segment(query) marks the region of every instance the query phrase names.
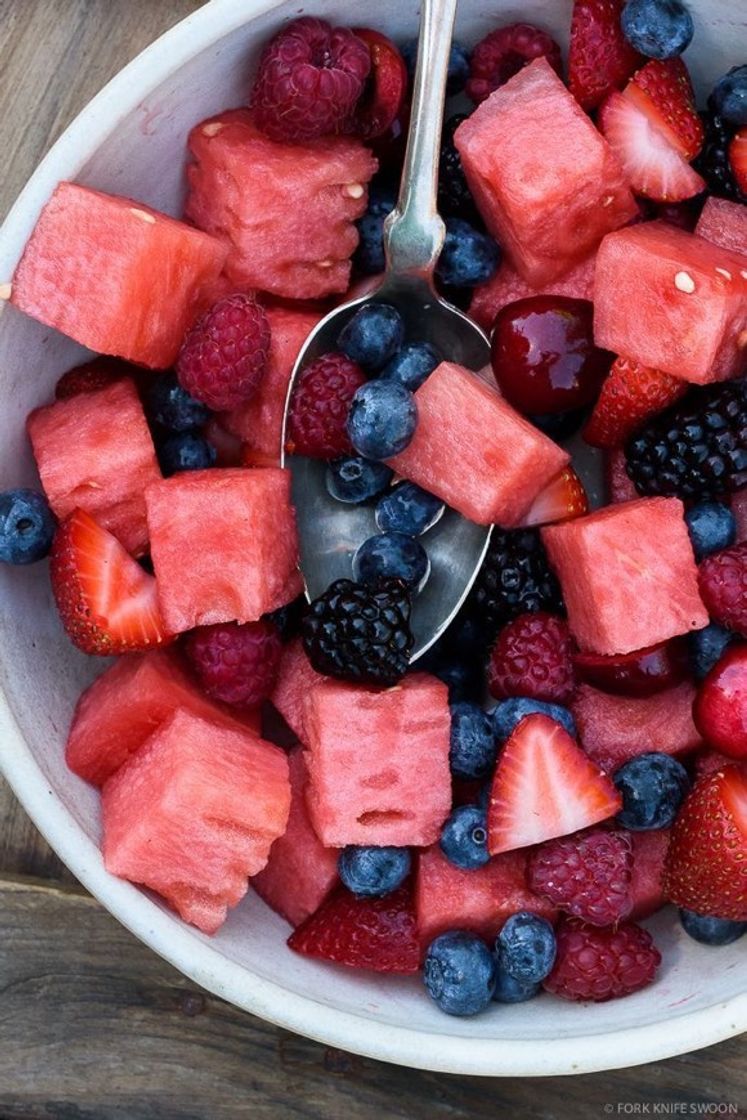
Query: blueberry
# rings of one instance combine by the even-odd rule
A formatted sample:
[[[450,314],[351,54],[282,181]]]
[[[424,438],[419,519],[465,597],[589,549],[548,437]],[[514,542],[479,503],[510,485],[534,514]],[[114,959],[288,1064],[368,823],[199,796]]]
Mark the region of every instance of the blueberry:
[[[485,811],[474,805],[466,805],[455,808],[443,826],[439,842],[442,852],[451,863],[464,870],[471,870],[484,866],[490,858],[487,848],[487,821]]]
[[[411,872],[411,857],[409,848],[385,846],[358,846],[350,845],[343,849],[338,858],[338,870],[342,883],[352,892],[360,897],[381,897],[391,892],[400,886]]]
[[[571,712],[563,706],[527,698],[510,698],[499,703],[489,712],[499,744],[504,742],[509,737],[516,726],[520,721],[530,714],[539,713],[546,715],[563,726],[573,738],[577,738],[577,729]]]
[[[393,531],[407,534],[411,536],[420,536],[433,526],[441,517],[446,505],[438,498],[409,481],[402,481],[390,491],[382,496],[377,503],[375,513],[377,526],[383,531]]]
[[[527,417],[536,427],[556,441],[568,439],[581,427],[588,415],[587,408],[568,410],[554,414],[537,414]]]
[[[360,545],[353,557],[353,578],[360,583],[375,584],[382,578],[394,578],[403,580],[408,586],[417,590],[421,589],[428,577],[430,566],[428,555],[422,545],[414,538],[398,532],[387,532],[370,537]]]
[[[404,339],[404,325],[399,311],[393,306],[383,303],[368,303],[359,308],[345,326],[338,337],[337,345],[348,357],[370,372],[379,371],[401,347]]]
[[[485,678],[479,625],[470,614],[460,614],[436,643],[424,654],[419,663],[421,669],[431,673],[448,685],[450,702],[481,700],[485,690]]]
[[[181,471],[200,470],[212,467],[215,463],[217,455],[216,450],[207,440],[191,431],[174,433],[159,444],[157,449],[159,462],[164,476],[167,477]]]
[[[354,395],[347,423],[347,431],[355,450],[360,454],[372,459],[385,460],[404,450],[412,439],[417,423],[417,407],[412,392],[395,382],[379,380],[362,385]]]
[[[686,933],[695,940],[703,944],[713,946],[722,946],[730,944],[742,937],[747,931],[747,922],[742,922],[703,915],[684,909],[680,909],[679,914],[681,923]]]
[[[42,493],[29,489],[16,489],[0,493],[0,561],[14,565],[23,565],[33,563],[48,555],[52,545],[56,524],[46,498]]]
[[[446,233],[443,247],[436,266],[436,273],[441,282],[451,288],[471,288],[490,279],[500,264],[501,258],[501,250],[495,241],[488,235],[477,230],[467,222],[459,218],[449,218],[446,222]]]
[[[689,657],[693,674],[696,680],[701,681],[720,659],[725,650],[735,638],[735,634],[719,624],[713,622],[704,628],[691,632],[688,636]]]
[[[287,643],[293,640],[300,632],[302,620],[306,612],[307,604],[306,597],[302,594],[295,599],[265,616],[276,626],[283,643]]]
[[[680,0],[627,0],[621,16],[622,30],[629,43],[642,54],[653,59],[669,59],[681,55],[691,41],[694,33],[693,20],[688,10]]]
[[[546,919],[526,911],[520,911],[509,917],[498,935],[495,947],[501,969],[517,980],[531,984],[538,983],[547,977],[553,968],[556,956],[556,939],[552,925]]]
[[[455,1016],[468,1016],[476,1014],[488,1006],[492,998],[496,980],[496,963],[493,955],[482,940],[474,934],[459,930],[442,933],[430,943],[426,954],[423,971],[424,982],[428,993],[442,1011]]]
[[[496,985],[493,996],[493,1001],[510,1004],[524,1002],[540,994],[541,987],[539,983],[532,983],[518,980],[505,971],[499,959],[497,966]]]
[[[733,68],[716,83],[711,96],[711,101],[718,115],[731,124],[738,127],[747,125],[747,63]]]
[[[354,255],[353,260],[358,272],[365,275],[377,275],[383,272],[386,266],[383,239],[383,227],[385,219],[395,207],[397,199],[396,187],[390,184],[375,183],[370,186],[367,211],[356,223],[359,234],[359,243]]]
[[[380,376],[398,382],[414,392],[422,385],[430,374],[441,363],[441,357],[429,343],[421,342],[405,345],[394,355],[381,372]]]
[[[493,725],[489,717],[477,704],[466,702],[459,702],[451,705],[450,765],[452,776],[467,780],[478,780],[484,778],[490,774],[495,763],[497,750]]]
[[[464,87],[469,76],[469,53],[466,47],[457,41],[453,41],[450,50],[446,88],[446,96],[452,96],[460,92]],[[400,47],[400,52],[405,62],[411,83],[414,79],[417,56],[418,40],[409,40]]]
[[[208,408],[193,398],[182,387],[173,373],[162,373],[155,378],[146,391],[145,407],[149,421],[175,432],[184,432],[200,428],[206,423],[210,415]]]
[[[352,504],[359,504],[377,496],[387,489],[393,475],[392,470],[384,464],[376,462],[361,456],[352,456],[333,461],[328,466],[326,480],[327,489],[331,496],[339,501]]]
[[[614,783],[622,797],[623,806],[616,819],[620,825],[633,831],[642,831],[666,828],[672,824],[689,789],[690,781],[684,766],[671,756],[655,752],[640,755],[621,766],[614,774]]]
[[[703,501],[694,505],[684,514],[696,560],[700,561],[707,556],[730,546],[736,540],[736,521],[734,515],[728,507],[716,501]]]

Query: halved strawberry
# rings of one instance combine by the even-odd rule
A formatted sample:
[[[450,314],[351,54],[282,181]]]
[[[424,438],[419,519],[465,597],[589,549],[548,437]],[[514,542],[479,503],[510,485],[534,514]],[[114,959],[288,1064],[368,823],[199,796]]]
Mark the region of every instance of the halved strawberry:
[[[621,807],[621,797],[609,777],[600,770],[574,741],[563,727],[547,716],[537,714],[528,716],[518,724],[501,753],[493,780],[488,816],[488,848],[491,855],[527,846],[572,833],[613,816]]]
[[[694,91],[688,70],[681,58],[650,61],[637,72],[626,87],[623,94],[644,113],[649,121],[687,161],[694,159],[701,150],[704,139],[704,125],[697,111]]]
[[[589,509],[588,498],[582,482],[572,467],[566,467],[540,493],[521,522],[522,527],[542,525],[566,521],[586,514]]]
[[[623,445],[631,435],[651,417],[671,405],[686,393],[689,385],[667,373],[618,356],[614,361],[590,418],[583,431],[583,438],[592,446],[611,449]]]
[[[583,108],[590,110],[597,107],[609,93],[621,87],[643,60],[642,56],[631,47],[622,32],[620,18],[625,0],[574,0],[571,26],[568,62],[569,84],[571,91]]]
[[[705,183],[643,110],[624,94],[614,92],[607,98],[600,111],[599,121],[601,130],[620,161],[634,191],[657,201],[681,201],[705,190]]]
[[[59,527],[54,540],[50,560],[50,575],[53,592],[63,625],[72,642],[85,653],[107,656],[145,649],[163,643],[169,638],[159,611],[155,579],[136,562],[113,535],[103,528],[85,511],[77,508]]]
[[[723,768],[696,783],[683,805],[673,827],[665,871],[665,889],[667,897],[678,906],[703,914],[739,921],[747,921],[747,767],[734,764]]]
[[[357,968],[379,972],[412,973],[419,971],[420,951],[412,889],[406,884],[382,898],[358,898],[342,887],[334,893],[292,933],[288,940],[289,947],[301,954]]]
[[[747,125],[736,133],[729,144],[728,153],[728,158],[734,178],[740,191],[747,197]]]

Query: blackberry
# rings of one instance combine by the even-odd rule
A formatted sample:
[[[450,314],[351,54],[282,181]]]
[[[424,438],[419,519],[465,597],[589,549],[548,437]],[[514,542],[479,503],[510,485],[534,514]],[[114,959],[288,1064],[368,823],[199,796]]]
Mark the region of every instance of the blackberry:
[[[450,118],[444,125],[439,165],[438,196],[438,210],[444,218],[460,218],[475,226],[479,230],[483,230],[484,226],[466,181],[459,153],[454,143],[454,135],[458,127],[468,117],[462,113]]]
[[[319,672],[342,680],[391,687],[402,678],[407,670],[414,640],[409,624],[411,601],[406,587],[401,581],[388,579],[370,588],[347,579],[339,579],[311,603],[302,625],[302,637],[304,648],[313,667]]]
[[[747,484],[747,378],[724,384],[716,384],[689,392],[681,401],[656,417],[633,437],[626,446],[626,469],[639,494],[646,496],[654,495],[677,496],[684,499],[701,499],[725,494]]]
[[[722,119],[709,101],[708,111],[700,114],[705,130],[704,144],[699,155],[693,162],[694,169],[705,179],[710,191],[715,195],[739,202],[747,202],[747,196],[740,189],[733,174],[728,156],[728,146],[737,128]]]

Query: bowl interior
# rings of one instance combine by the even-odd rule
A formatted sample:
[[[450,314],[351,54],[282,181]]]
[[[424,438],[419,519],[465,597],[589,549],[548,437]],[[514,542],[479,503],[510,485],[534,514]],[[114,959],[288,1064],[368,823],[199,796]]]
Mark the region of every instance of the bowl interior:
[[[549,1073],[612,1067],[645,1061],[714,1041],[747,1027],[747,961],[740,943],[711,953],[681,935],[673,913],[660,914],[652,923],[664,957],[661,979],[649,990],[609,1005],[577,1006],[546,998],[463,1021],[442,1016],[421,993],[419,979],[379,979],[305,961],[285,948],[288,927],[251,893],[212,940],[183,925],[152,898],[105,875],[95,844],[100,834],[96,793],[66,770],[62,749],[73,706],[80,691],[103,666],[74,652],[57,623],[44,565],[23,571],[0,567],[0,682],[8,705],[0,714],[5,770],[30,813],[69,865],[125,924],[202,983],[251,1011],[323,1040],[389,1060],[433,1068],[476,1073]],[[206,116],[243,101],[253,57],[269,32],[300,12],[296,3],[214,0],[141,57],[103,93],[54,150],[17,204],[0,237],[0,281],[8,280],[41,204],[58,178],[72,178],[106,191],[129,195],[178,216],[182,200],[186,136],[190,127]],[[2,397],[0,472],[3,487],[38,483],[23,428],[28,410],[48,400],[57,376],[85,355],[79,346],[5,306],[0,325],[0,382]],[[747,55],[747,26],[732,0],[690,0],[698,30],[688,61],[701,88]],[[472,43],[500,22],[535,21],[566,40],[571,0],[534,0],[486,5],[462,0],[457,35]],[[398,40],[413,36],[417,29],[417,5],[381,0],[371,22]],[[350,4],[316,0],[313,12],[338,23],[350,20]]]

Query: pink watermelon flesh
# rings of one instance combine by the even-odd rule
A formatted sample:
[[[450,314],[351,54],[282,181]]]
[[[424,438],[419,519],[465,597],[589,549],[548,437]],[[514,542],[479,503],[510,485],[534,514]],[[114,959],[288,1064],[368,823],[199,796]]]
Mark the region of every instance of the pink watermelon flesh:
[[[614,504],[629,501],[638,500],[639,496],[635,486],[627,473],[625,452],[621,447],[604,452],[604,465],[606,498],[609,503]]]
[[[538,295],[557,295],[591,301],[593,296],[595,252],[575,264],[566,274],[537,288],[532,286],[522,279],[508,261],[504,261],[491,279],[475,288],[468,313],[486,332],[491,329],[496,315],[505,306],[517,300]]]
[[[316,685],[328,679],[314,670],[310,663],[299,638],[294,640],[285,647],[280,662],[275,688],[270,698],[272,703],[299,740],[304,745],[308,745],[308,735],[306,715],[308,699]]]
[[[306,808],[305,795],[307,776],[303,752],[300,748],[291,752],[289,759],[291,791],[291,805],[286,832],[273,843],[267,865],[252,881],[251,885],[265,902],[295,927],[315,912],[338,882],[337,866],[338,854],[336,849],[324,847],[314,831]]]
[[[640,921],[652,915],[666,904],[663,882],[664,866],[670,838],[670,829],[629,833],[633,850],[633,866],[630,891],[632,899],[632,909],[628,917],[629,921]]]
[[[736,492],[732,495],[730,505],[736,521],[737,542],[741,542],[747,539],[747,489],[743,489]]]
[[[471,931],[492,943],[508,917],[521,910],[526,910],[553,921],[557,918],[557,912],[550,902],[530,890],[526,882],[526,851],[512,851],[493,857],[486,866],[473,870],[463,870],[449,863],[437,844],[419,854],[416,887],[416,906],[418,930],[424,948],[438,935],[449,930],[460,929]]]
[[[149,544],[144,493],[147,486],[161,478],[152,440],[135,385],[130,379],[122,379],[103,389],[78,395],[34,410],[27,419],[27,429],[43,487],[54,513],[61,520],[78,508],[82,508],[119,539],[126,549],[135,555],[143,554]]]
[[[250,622],[296,598],[303,588],[298,565],[298,544],[294,510],[290,502],[290,473],[278,468],[253,469],[227,468],[182,473],[150,486],[145,493],[152,557],[158,585],[160,606],[167,629],[178,634],[196,626],[228,621]]]
[[[427,846],[435,842],[451,807],[451,781],[449,767],[450,716],[447,687],[434,677],[414,673],[392,688],[378,691],[329,679],[317,685],[310,694],[306,711],[308,772],[307,802],[314,829],[325,846],[368,845]]]
[[[63,181],[44,208],[13,278],[11,300],[19,309],[97,352],[118,356],[152,368],[163,369],[173,364],[185,333],[205,303],[205,291],[217,281],[228,252],[223,242],[133,200],[106,194]]]
[[[271,845],[286,829],[291,797],[287,757],[281,750],[247,732],[203,720],[190,711],[176,711],[104,786],[102,797],[104,863],[110,872],[161,893],[182,918],[213,934],[225,918],[228,907],[236,904],[247,892],[249,877],[257,874],[267,862]]]
[[[454,363],[442,362],[415,394],[418,411],[418,424],[412,441],[403,452],[388,461],[397,473],[436,495],[467,518],[481,524],[497,523],[509,528],[517,525],[541,490],[556,476],[569,461],[569,455],[521,416],[477,375]]]
[[[371,152],[353,137],[327,136],[305,144],[282,144],[270,140],[255,128],[249,109],[232,110],[198,125],[190,134],[189,145],[194,162],[188,166],[189,191],[185,213],[198,227],[228,242],[229,252],[225,270],[228,280],[238,288],[254,288],[287,298],[312,299],[347,290],[350,276],[350,258],[359,241],[354,222],[364,214],[367,206],[367,185],[378,166]]]
[[[747,365],[747,262],[741,254],[708,242],[704,238],[662,222],[646,222],[606,236],[597,254],[594,296],[594,332],[597,345],[690,382],[706,383],[739,375]]]
[[[213,702],[200,691],[189,675],[181,658],[174,649],[131,655],[120,658],[85,690],[77,703],[66,745],[66,761],[71,770],[85,780],[99,787],[128,760],[157,728],[178,709],[215,722],[222,721],[242,724],[244,729],[260,735],[259,711],[238,711]]]
[[[692,717],[692,705],[697,691],[689,681],[679,685],[648,698],[634,698],[610,695],[586,685],[579,686],[571,706],[578,730],[581,745],[594,762],[611,774],[632,758],[651,752],[679,755],[695,749],[702,743]]]
[[[515,270],[531,285],[542,286],[567,272],[592,251],[606,234],[623,226],[639,211],[621,168],[611,149],[545,59],[537,59],[488,97],[458,128],[455,137],[467,181],[487,227],[504,248]]]
[[[571,630],[581,650],[601,654],[628,653],[708,625],[709,617],[699,596],[696,564],[683,514],[684,508],[679,498],[644,498],[608,507],[587,516],[542,530],[542,537],[552,565],[560,581]]]
[[[709,196],[706,201],[695,229],[696,234],[714,244],[741,254],[747,255],[747,205]]]

